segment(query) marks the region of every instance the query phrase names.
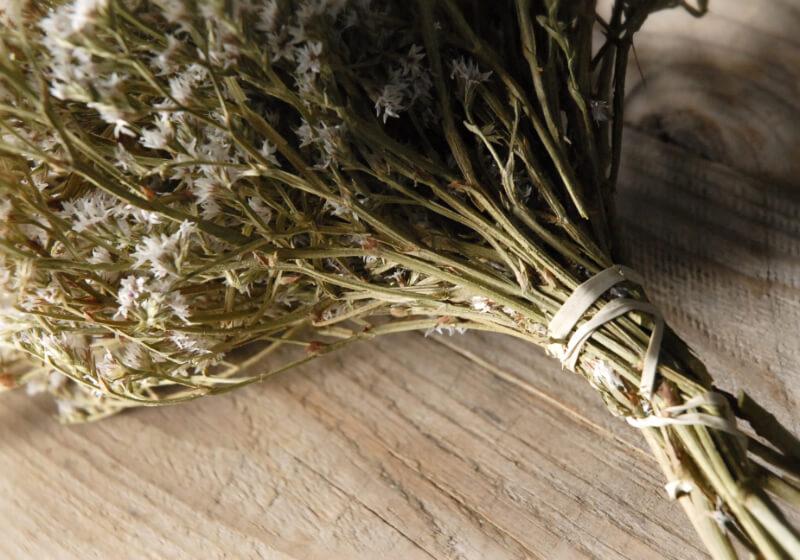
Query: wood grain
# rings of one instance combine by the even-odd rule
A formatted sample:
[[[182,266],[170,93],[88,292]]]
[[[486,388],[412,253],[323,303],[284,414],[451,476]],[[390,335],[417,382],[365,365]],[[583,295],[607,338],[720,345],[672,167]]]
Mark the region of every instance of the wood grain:
[[[647,21],[635,45],[641,72],[632,67],[628,74],[629,92],[626,109],[627,121],[632,125],[711,160],[724,163],[737,170],[795,192],[800,175],[800,78],[800,41],[796,32],[800,21],[800,4],[791,0],[710,0],[710,12],[706,17],[695,19],[677,10],[656,14]]]
[[[0,511],[8,532],[27,537],[0,541],[0,554],[10,557],[77,556],[85,551],[102,558],[125,551],[132,557],[196,557],[204,553],[216,557],[265,557],[278,552],[294,558],[371,557],[388,554],[391,558],[682,558],[702,556],[677,507],[663,499],[659,475],[634,434],[610,417],[578,377],[563,373],[544,356],[503,338],[465,337],[457,342],[487,350],[485,358],[501,362],[494,353],[514,355],[501,372],[490,371],[434,340],[408,334],[357,347],[351,352],[326,357],[318,364],[229,396],[168,409],[148,409],[79,428],[58,427],[21,395],[6,397],[2,423]]]
[[[633,241],[625,246],[626,260],[642,272],[648,280],[649,291],[676,330],[697,350],[723,387],[734,392],[742,387],[770,405],[773,412],[796,432],[800,431],[800,339],[795,335],[800,321],[800,190],[792,192],[774,184],[747,179],[726,167],[689,156],[685,151],[647,141],[640,133],[630,130],[627,139],[636,146],[636,157],[627,157],[619,200],[621,236]]]
[[[690,559],[707,557],[679,507],[665,499],[660,473],[643,448],[640,436],[608,413],[590,387],[536,350],[515,340],[495,336],[431,337],[409,334],[364,344],[237,393],[167,409],[143,409],[88,426],[62,427],[52,420],[49,405],[17,393],[3,395],[0,411],[0,558],[73,558],[464,559]],[[700,24],[678,14],[663,14],[646,28],[636,48],[649,85],[631,85],[631,121],[618,196],[624,254],[646,276],[651,292],[677,330],[691,343],[726,389],[747,388],[798,431],[800,348],[796,333],[800,319],[800,197],[797,190],[796,100],[798,46],[791,37],[800,17],[789,2],[726,1]],[[720,78],[730,72],[738,88],[727,97]]]
[[[629,128],[626,139],[629,148],[619,198],[621,237],[631,240],[625,251],[627,260],[643,272],[669,321],[701,354],[714,373],[729,380],[726,389],[746,388],[771,405],[775,412],[798,433],[800,425],[800,338],[794,335],[800,322],[800,117],[800,45],[795,31],[800,23],[800,5],[792,1],[712,0],[708,16],[696,20],[676,10],[656,15],[647,22],[636,45],[641,74],[631,67],[626,112]],[[642,141],[645,135],[684,150]]]

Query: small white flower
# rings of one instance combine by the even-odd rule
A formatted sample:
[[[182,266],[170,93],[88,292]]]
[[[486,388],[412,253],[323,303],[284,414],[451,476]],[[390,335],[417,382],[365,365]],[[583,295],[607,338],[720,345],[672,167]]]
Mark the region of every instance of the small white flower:
[[[317,41],[311,41],[297,48],[297,72],[301,75],[310,73],[315,74],[319,74],[321,69],[320,60],[323,46],[321,42]]]
[[[443,335],[452,336],[456,334],[463,334],[467,332],[467,330],[465,327],[456,325],[448,324],[443,324],[433,327],[429,328],[424,334],[425,337],[428,337],[434,334],[438,334]]]
[[[457,79],[465,83],[466,86],[474,86],[489,80],[492,74],[492,71],[481,72],[477,62],[471,59],[467,59],[461,57],[451,62],[451,79]]]
[[[470,301],[471,307],[475,310],[481,313],[487,313],[491,311],[492,307],[490,300],[488,298],[481,296],[473,296]]]
[[[267,140],[264,140],[260,149],[259,154],[266,160],[276,166],[279,166],[279,163],[275,155],[277,148]]]
[[[343,124],[332,125],[322,122],[315,126],[310,125],[307,121],[301,119],[301,126],[294,130],[300,141],[300,147],[315,145],[319,147],[320,151],[320,160],[315,167],[323,169],[330,165],[338,151],[345,149],[345,139],[344,135],[345,129]]]
[[[344,125],[332,125],[322,122],[316,129],[316,142],[321,145],[323,160],[319,167],[327,167],[333,159],[337,152],[342,146],[344,142],[343,135]]]
[[[527,202],[530,198],[533,192],[533,188],[531,183],[522,183],[517,182],[516,185],[517,192],[523,202]]]
[[[108,250],[104,247],[99,246],[93,248],[91,257],[89,257],[88,262],[92,264],[109,264],[113,263],[111,255]]]
[[[185,333],[176,332],[171,335],[170,339],[179,350],[193,354],[202,355],[212,353],[211,349],[213,345],[213,341],[204,337],[202,337]]]
[[[163,278],[168,275],[175,274],[179,266],[182,254],[186,249],[190,237],[195,231],[195,225],[188,221],[184,221],[176,232],[170,235],[162,233],[143,237],[131,256],[135,259],[134,267],[141,268],[147,264],[156,278]]]
[[[37,174],[32,176],[33,182],[35,187],[41,192],[48,188],[49,185],[45,177],[40,176],[42,175]]]
[[[611,388],[623,389],[624,385],[621,379],[610,364],[604,360],[596,360],[592,366],[592,375],[595,382],[602,387]]]
[[[143,347],[138,344],[131,343],[125,346],[119,360],[122,364],[129,368],[136,369],[144,369],[147,363],[148,359],[147,353]]]
[[[112,97],[120,93],[120,87],[124,82],[125,78],[121,76],[116,72],[112,72],[107,78],[103,77],[99,78],[96,82],[97,88],[105,97]]]
[[[184,75],[179,75],[169,79],[170,94],[178,103],[185,104],[190,100],[192,95],[193,85]]]
[[[286,27],[286,31],[289,37],[290,37],[289,41],[291,45],[298,45],[310,39],[309,38],[306,32],[306,28],[304,24],[297,25],[290,25]]]
[[[384,86],[380,94],[376,100],[375,105],[376,114],[385,124],[389,117],[398,118],[400,112],[405,109],[404,102],[406,94],[406,87],[404,84],[390,83]]]
[[[156,4],[161,8],[164,14],[164,18],[169,22],[175,24],[180,24],[189,23],[190,19],[185,2],[181,0],[156,0]]]
[[[400,61],[400,66],[391,70],[389,81],[382,87],[380,95],[376,98],[375,107],[376,113],[385,123],[389,117],[398,118],[399,113],[407,109],[418,100],[429,98],[432,83],[429,72],[422,64],[425,54],[421,46],[412,44],[407,54]]]
[[[402,267],[397,267],[392,274],[387,277],[389,279],[401,286],[404,286],[406,281],[406,272]]]
[[[119,202],[117,199],[103,191],[98,190],[90,193],[74,201],[65,201],[62,206],[61,217],[72,224],[72,229],[77,232],[81,232],[98,224],[101,224],[107,220],[119,206]]]
[[[295,131],[297,136],[300,141],[300,147],[304,147],[309,145],[313,143],[315,139],[313,129],[305,119],[301,119],[301,124]]]
[[[189,305],[185,296],[181,293],[177,291],[173,291],[168,294],[165,302],[175,315],[185,323],[190,323],[189,316],[190,316]]]
[[[354,215],[352,211],[346,206],[332,200],[328,199],[323,206],[323,210],[327,210],[331,215],[338,217],[344,218],[348,218]]]
[[[364,265],[365,263],[365,268],[369,269],[373,269],[385,262],[373,255],[368,255],[363,257]]]
[[[406,56],[401,61],[402,70],[404,74],[415,75],[423,71],[421,64],[425,56],[424,50],[422,46],[416,44],[412,44]]]
[[[156,70],[158,75],[164,75],[172,73],[176,70],[176,65],[173,59],[175,56],[181,45],[181,41],[171,34],[167,34],[167,47],[151,60],[151,66]]]
[[[117,311],[114,317],[128,318],[128,312],[135,307],[138,299],[147,292],[147,280],[143,277],[138,277],[131,275],[122,280],[118,292],[117,299],[119,306]]]
[[[168,143],[174,136],[174,129],[168,112],[160,112],[158,117],[154,123],[157,128],[151,129],[143,129],[141,134],[140,143],[147,148],[156,149],[164,149],[168,147]]]
[[[138,170],[139,166],[131,153],[119,142],[115,150],[115,165],[124,171],[132,172]]]
[[[719,507],[709,514],[712,518],[723,531],[727,531],[729,527],[734,526],[734,521],[728,514],[723,511],[721,507]]]
[[[409,85],[409,99],[407,104],[410,105],[419,100],[428,100],[430,97],[430,92],[433,86],[430,72],[423,66],[422,62],[425,56],[423,48],[413,43],[407,54],[401,61],[401,73],[405,78]]]
[[[191,82],[196,85],[200,83],[205,81],[208,77],[208,69],[204,66],[200,64],[196,63],[191,63],[187,68],[184,73]]]
[[[107,0],[76,0],[71,6],[71,24],[73,32],[77,33],[95,22],[98,14],[106,8]]]
[[[276,0],[267,0],[258,12],[258,20],[255,25],[256,29],[263,32],[272,32],[277,28],[278,5]]]
[[[97,111],[104,122],[114,125],[114,137],[118,139],[120,134],[131,136],[135,136],[135,134],[130,128],[130,123],[125,120],[122,111],[112,105],[99,102],[91,102],[86,104]]]
[[[101,246],[98,246],[93,248],[91,256],[86,260],[91,264],[112,264],[113,262],[112,256],[106,248]],[[113,280],[118,274],[110,271],[100,271],[97,275],[106,280]]]
[[[219,180],[215,178],[202,177],[195,180],[191,188],[191,192],[197,199],[201,207],[201,213],[204,219],[211,220],[222,213],[222,208],[219,202],[222,186]]]
[[[141,133],[140,143],[147,148],[158,150],[166,148],[168,145],[168,138],[160,129],[143,129]]]
[[[664,485],[665,490],[670,499],[674,500],[678,498],[689,494],[694,491],[694,486],[691,482],[686,480],[675,479],[668,482]]]
[[[336,18],[346,6],[347,0],[307,0],[302,3],[297,11],[298,20],[304,25],[311,22],[312,19],[318,16],[326,15],[332,18]]]
[[[187,67],[185,71],[170,79],[169,82],[171,96],[177,101],[182,104],[186,104],[191,99],[194,89],[205,81],[208,76],[208,71],[203,65],[196,63],[192,63]]]
[[[604,101],[592,99],[590,102],[590,108],[593,119],[597,122],[609,121],[610,116],[610,112],[607,101]]]
[[[63,302],[62,291],[58,284],[52,282],[44,288],[40,288],[36,290],[36,297],[40,300],[49,304],[54,305]]]
[[[148,211],[128,204],[117,206],[114,210],[114,215],[119,218],[128,219],[132,220],[135,223],[150,226],[161,224],[163,220],[162,216],[156,212]]]
[[[289,37],[289,32],[284,25],[279,30],[267,33],[267,42],[272,62],[277,62],[283,59],[290,61],[295,60],[297,41]]]
[[[225,132],[211,126],[204,128],[202,136],[206,141],[198,147],[197,151],[199,155],[205,159],[216,161],[228,161],[231,146],[230,141]],[[214,171],[213,167],[209,167],[203,170],[208,175]]]
[[[227,68],[236,63],[237,58],[240,54],[240,47],[235,35],[229,33],[219,25],[220,16],[210,14],[204,17],[208,22],[212,30],[208,47],[208,58],[212,64],[221,66]],[[200,2],[201,11],[210,6],[208,2]],[[198,55],[201,60],[205,60],[205,53],[198,48]]]
[[[101,359],[96,364],[96,370],[100,376],[106,379],[113,379],[119,367],[116,359],[110,351],[106,350]]]
[[[271,221],[273,212],[271,208],[264,203],[260,198],[252,197],[248,199],[248,205],[265,224],[267,224]]]

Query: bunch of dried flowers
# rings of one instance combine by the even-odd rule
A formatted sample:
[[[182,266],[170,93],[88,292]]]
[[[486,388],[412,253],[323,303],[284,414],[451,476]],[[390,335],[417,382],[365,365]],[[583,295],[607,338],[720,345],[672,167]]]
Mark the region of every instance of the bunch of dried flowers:
[[[132,406],[170,404],[241,387],[358,340],[410,330],[452,334],[470,329],[506,333],[563,354],[563,340],[553,340],[545,326],[579,284],[614,263],[609,225],[620,153],[625,72],[633,35],[654,10],[681,5],[698,16],[706,8],[672,0],[617,0],[607,21],[597,15],[592,0],[419,0],[411,3],[388,0],[77,0],[66,2],[13,0],[0,8],[0,354],[4,384],[53,393],[64,421],[93,420]],[[799,504],[798,443],[747,395],[702,405],[704,414],[730,422],[732,413],[749,422],[755,433],[729,432],[707,424],[644,426],[642,431],[670,481],[670,492],[680,501],[715,558],[734,558],[733,539],[768,559],[798,555],[798,538],[765,490]],[[683,342],[668,330],[660,354],[657,388],[652,397],[640,395],[641,361],[653,327],[649,317],[631,313],[606,324],[590,338],[573,368],[597,389],[613,413],[633,419],[651,418],[713,390],[711,379]],[[639,287],[626,283],[606,296],[645,299]],[[246,358],[232,359],[230,353],[253,343],[261,345]],[[274,366],[256,376],[245,373],[255,363]]]

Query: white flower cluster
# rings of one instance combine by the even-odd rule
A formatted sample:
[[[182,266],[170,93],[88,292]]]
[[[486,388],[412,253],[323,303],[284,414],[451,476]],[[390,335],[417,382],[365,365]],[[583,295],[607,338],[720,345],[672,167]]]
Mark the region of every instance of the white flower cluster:
[[[426,338],[435,334],[451,336],[458,334],[466,334],[466,328],[457,324],[443,323],[429,328],[425,331],[424,335]]]
[[[0,187],[0,238],[18,253],[4,265],[15,308],[0,323],[0,341],[49,362],[36,385],[55,394],[64,413],[76,416],[89,405],[84,396],[114,393],[146,398],[173,384],[175,376],[207,376],[225,351],[258,337],[273,338],[272,324],[290,313],[309,313],[337,297],[336,290],[322,289],[303,274],[281,270],[298,262],[281,260],[282,253],[340,248],[370,251],[378,245],[368,234],[374,223],[361,218],[360,212],[402,212],[412,229],[427,230],[436,224],[416,205],[402,205],[383,175],[393,173],[378,142],[364,141],[364,130],[373,130],[379,139],[393,128],[424,127],[435,138],[437,124],[431,102],[432,80],[421,38],[413,28],[387,24],[399,6],[387,0],[305,0],[297,2],[235,0],[192,3],[182,0],[122,3],[137,22],[117,16],[107,0],[67,0],[28,26],[30,43],[37,46],[41,61],[20,67],[32,84],[38,67],[52,94],[46,101],[58,128],[39,118],[25,123],[13,116],[2,132],[2,146],[21,154],[15,191]],[[434,290],[428,277],[383,257],[362,253],[354,257],[323,257],[315,263],[322,273],[345,279],[381,283],[394,290]],[[474,85],[490,78],[473,62],[461,59],[453,64],[453,76]],[[498,305],[478,296],[457,303],[489,316]],[[465,327],[454,319],[439,321],[428,334],[464,333]],[[0,102],[16,103],[18,97],[0,75]],[[26,16],[11,6],[0,11],[13,26]],[[403,189],[417,189],[416,178],[391,176]],[[17,108],[32,113],[41,110],[37,101]],[[327,310],[353,308],[336,301]],[[328,310],[324,318],[335,322],[339,316]],[[50,371],[70,372],[69,380]]]
[[[84,32],[97,21],[97,18],[103,15],[107,7],[107,0],[76,0],[78,1],[63,4],[51,11],[49,15],[41,20],[40,27],[44,35],[42,43],[51,55],[50,65],[51,71],[51,93],[59,99],[78,98],[90,101],[89,92],[91,88],[102,84],[96,81],[98,74],[90,49],[73,43],[69,40],[74,36]]]
[[[493,306],[491,301],[487,298],[483,296],[473,296],[470,301],[471,307],[475,310],[481,313],[487,313],[491,311]]]
[[[295,129],[295,133],[299,140],[299,147],[313,146],[317,148],[318,159],[315,167],[322,169],[329,167],[339,153],[342,153],[345,149],[346,142],[344,137],[346,130],[344,124],[330,125],[323,121],[313,126],[303,119],[299,127]]]
[[[425,55],[421,46],[412,43],[406,56],[401,59],[399,65],[391,70],[389,80],[383,87],[375,102],[375,112],[385,123],[389,117],[397,118],[401,112],[405,110],[417,101],[426,102],[430,100],[430,92],[432,85],[430,74],[423,62]]]
[[[181,263],[189,251],[193,240],[192,236],[196,233],[196,227],[191,222],[183,221],[175,233],[169,234],[162,233],[145,236],[136,247],[132,255],[135,268],[141,268],[147,265],[154,277],[160,279],[169,275],[178,276],[181,268]]]
[[[59,214],[61,218],[69,223],[73,231],[80,233],[97,226],[104,226],[118,229],[128,234],[132,234],[132,227],[139,225],[149,227],[163,223],[159,214],[138,208],[122,202],[113,196],[103,191],[96,190],[88,193],[77,199],[65,201]]]
[[[141,319],[147,326],[153,327],[157,322],[164,323],[168,317],[163,316],[164,310],[169,311],[184,322],[189,324],[189,305],[184,295],[177,291],[170,290],[167,283],[149,280],[146,276],[139,276],[129,275],[121,280],[117,296],[119,306],[114,318],[128,319],[132,312],[138,311],[141,315]]]
[[[462,83],[466,89],[471,88],[488,81],[492,75],[492,71],[483,72],[482,73],[476,61],[462,56],[456,59],[451,62],[451,79],[455,79]]]

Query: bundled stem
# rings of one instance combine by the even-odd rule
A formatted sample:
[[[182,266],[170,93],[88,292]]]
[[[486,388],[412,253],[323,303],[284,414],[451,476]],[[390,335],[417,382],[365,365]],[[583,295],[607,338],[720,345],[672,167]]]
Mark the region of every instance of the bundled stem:
[[[15,2],[1,14],[0,52],[0,283],[6,290],[0,333],[5,385],[50,390],[67,421],[93,420],[131,406],[171,404],[236,389],[358,340],[411,330],[445,333],[480,330],[509,334],[561,354],[566,341],[552,338],[546,325],[578,285],[615,262],[610,232],[614,186],[619,166],[626,65],[633,35],[653,11],[680,4],[698,16],[706,8],[668,0],[617,1],[607,22],[599,19],[593,1],[517,0],[490,4],[477,0],[419,0],[416,4],[338,0],[184,3],[179,0],[100,0],[61,4]],[[737,400],[719,390],[686,345],[668,329],[660,353],[654,394],[640,393],[642,361],[654,326],[650,317],[631,312],[595,330],[572,369],[590,382],[612,411],[640,428],[680,502],[714,558],[736,558],[735,541],[766,558],[800,557],[800,541],[769,495],[799,505],[798,441],[746,395]],[[624,282],[599,300],[590,313],[614,298],[646,299],[639,285]],[[258,375],[245,375],[249,366],[271,361],[280,347],[288,360]],[[242,362],[224,356],[254,342],[260,350]],[[675,422],[672,413],[688,407],[703,421]],[[749,423],[753,433],[736,427],[734,416]],[[593,45],[598,26],[605,40]]]

